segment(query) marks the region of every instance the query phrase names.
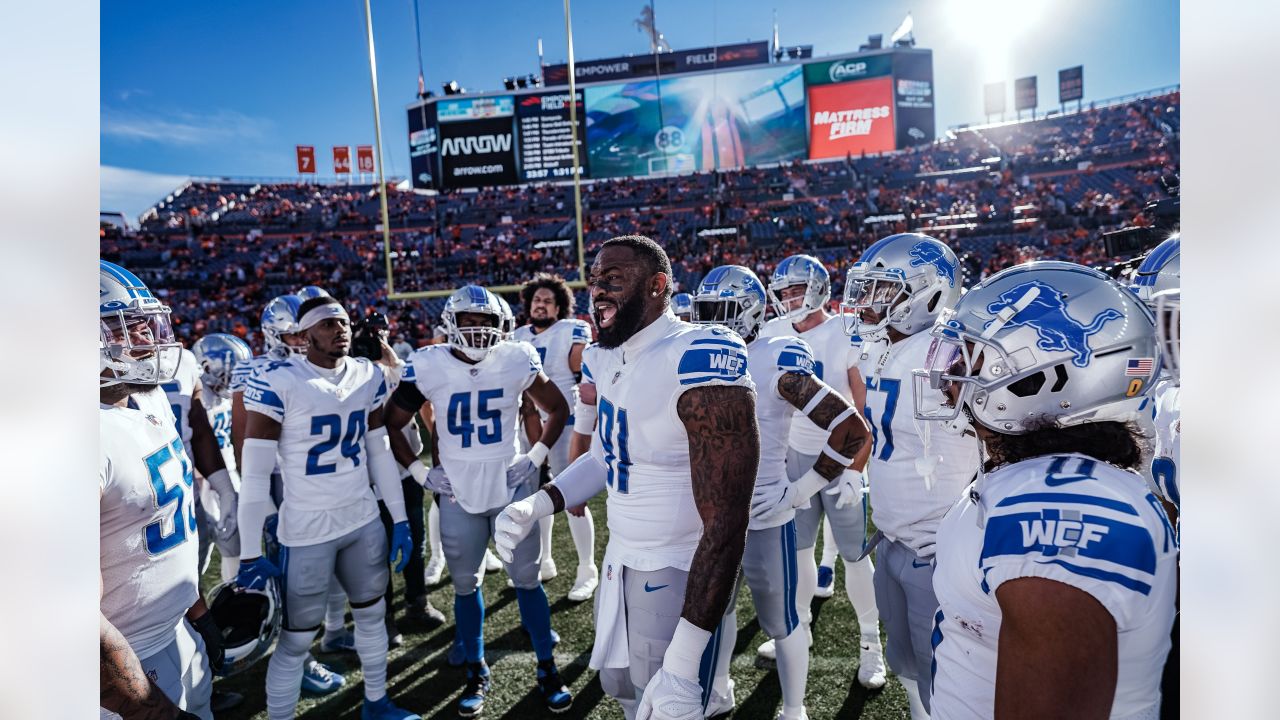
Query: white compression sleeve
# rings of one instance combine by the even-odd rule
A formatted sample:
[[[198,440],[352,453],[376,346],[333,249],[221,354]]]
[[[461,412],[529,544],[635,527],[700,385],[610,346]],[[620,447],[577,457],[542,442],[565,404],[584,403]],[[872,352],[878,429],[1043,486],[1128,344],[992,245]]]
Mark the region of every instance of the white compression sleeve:
[[[566,507],[583,504],[605,489],[607,476],[605,467],[590,453],[586,453],[559,474],[551,484],[557,488],[562,496]]]
[[[245,438],[242,450],[242,464],[243,468],[241,493],[237,516],[241,539],[241,559],[257,558],[262,554],[260,541],[266,517],[271,513],[273,506],[270,496],[270,476],[276,465],[278,441],[255,438]]]
[[[408,520],[402,489],[399,470],[390,448],[389,437],[384,426],[367,431],[365,439],[369,458],[370,474],[394,523],[404,522]]]
[[[583,435],[589,436],[593,433],[598,414],[597,406],[593,404],[585,404],[580,400],[575,403],[574,412],[574,416],[573,431]]]

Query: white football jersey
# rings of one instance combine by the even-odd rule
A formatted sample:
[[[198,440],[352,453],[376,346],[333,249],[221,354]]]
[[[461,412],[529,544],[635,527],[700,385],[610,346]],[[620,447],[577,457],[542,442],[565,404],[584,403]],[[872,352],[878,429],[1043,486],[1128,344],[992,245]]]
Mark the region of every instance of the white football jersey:
[[[201,399],[218,446],[227,467],[234,470],[236,467],[231,434],[232,403],[230,398],[224,398],[202,387]]]
[[[530,344],[522,342],[503,342],[496,346],[479,363],[470,364],[457,358],[447,344],[423,347],[411,355],[401,382],[412,383],[434,408],[437,445],[441,463],[448,477],[456,500],[469,513],[481,513],[512,502],[512,490],[506,486],[506,471],[517,453],[517,434],[520,429],[519,412],[521,396],[542,371],[538,353]]]
[[[172,410],[177,428],[182,440],[185,451],[189,457],[193,457],[191,447],[192,430],[189,419],[195,387],[200,384],[201,369],[192,352],[182,347],[180,361],[174,378],[161,386],[165,393]]]
[[[864,346],[870,356],[858,362],[867,389],[865,414],[870,425],[874,443],[867,468],[870,484],[870,498],[874,525],[888,537],[918,547],[922,538],[933,537],[938,524],[979,468],[979,444],[975,436],[948,433],[938,422],[915,420],[912,370],[923,368],[932,339],[928,332],[921,332],[892,344],[877,377],[876,372],[883,344],[869,343]],[[942,391],[925,389],[940,406],[945,399]]]
[[[369,414],[382,406],[388,392],[381,368],[365,358],[347,357],[337,381],[331,381],[305,358],[269,362],[245,382],[244,400],[246,410],[266,415],[282,424],[278,450],[284,493],[277,536],[285,546],[309,546],[339,537],[378,517],[378,509],[370,483],[365,439]]]
[[[593,352],[591,370],[597,389],[597,443],[593,443],[592,452],[607,468],[609,548],[625,566],[644,572],[669,567],[688,571],[702,531],[702,522],[694,503],[687,432],[677,413],[677,401],[685,390],[709,386],[739,386],[755,389],[748,371],[746,346],[736,334],[720,326],[698,326],[679,321],[669,311],[618,347]]]
[[[527,342],[535,348],[539,355],[543,368],[549,379],[561,391],[572,410],[575,398],[575,389],[577,381],[569,365],[569,356],[573,346],[590,344],[592,340],[591,329],[587,322],[574,318],[567,318],[558,320],[542,332],[536,332],[531,324],[515,329],[514,340]]]
[[[1118,677],[1111,718],[1156,717],[1159,708],[1161,675],[1170,643],[1170,633],[1175,611],[1177,541],[1161,506],[1140,476],[1082,455],[1038,457],[1001,468],[970,485],[943,520],[938,531],[934,587],[940,606],[935,616],[932,718],[992,718],[1002,613],[995,592],[1006,580],[1038,576],[1066,584],[1092,595],[1114,618],[1118,635]]]
[[[844,332],[842,318],[833,315],[821,324],[803,333],[797,332],[792,323],[784,318],[776,318],[765,324],[760,333],[760,337],[791,336],[802,338],[811,349],[814,361],[814,374],[852,404],[853,398],[848,377],[848,369],[857,365],[860,355],[860,342],[856,337],[852,338]],[[792,423],[790,439],[790,447],[805,455],[818,455],[828,443],[829,432],[817,426],[806,416],[797,410]]]
[[[280,362],[266,355],[257,355],[246,361],[238,363],[233,367],[229,391],[233,394],[244,392],[248,378],[256,374],[271,363]],[[303,356],[298,356],[298,360],[303,360]]]
[[[1180,386],[1171,384],[1157,390],[1155,401],[1155,440],[1154,457],[1150,466],[1151,474],[1162,496],[1180,510]]]
[[[756,410],[760,435],[760,462],[755,487],[760,488],[789,482],[786,467],[788,444],[796,408],[777,392],[778,381],[784,374],[795,373],[813,376],[815,363],[810,348],[804,341],[792,336],[758,337],[747,346],[749,374],[757,389]],[[794,511],[773,517],[771,523],[752,518],[748,529],[759,530],[784,524],[794,518]]]
[[[198,543],[195,510],[194,475],[164,393],[158,389],[132,394],[129,407],[100,405],[100,565],[103,592],[100,607],[107,619],[119,630],[140,659],[150,657],[173,641],[177,624],[197,598]]]

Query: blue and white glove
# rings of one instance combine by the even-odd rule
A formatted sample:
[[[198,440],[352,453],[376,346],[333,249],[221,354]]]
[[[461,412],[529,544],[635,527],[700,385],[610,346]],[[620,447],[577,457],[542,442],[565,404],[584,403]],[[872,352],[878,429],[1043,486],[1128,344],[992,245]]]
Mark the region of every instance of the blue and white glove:
[[[836,496],[835,509],[842,509],[861,501],[862,495],[866,492],[865,473],[850,469],[846,469],[832,482],[830,487],[824,491],[826,495]]]
[[[451,484],[442,466],[438,465],[434,466],[428,470],[420,460],[416,460],[407,468],[415,480],[426,489],[431,492],[440,494],[444,496],[453,497]]]
[[[408,521],[394,523],[388,557],[388,562],[393,564],[394,572],[402,573],[407,564],[413,549],[413,545]]]
[[[698,679],[698,670],[702,655],[711,636],[711,632],[698,628],[682,617],[665,655],[662,667],[653,676],[645,688],[636,712],[636,720],[703,720],[703,690]]]
[[[527,454],[517,455],[507,469],[506,474],[508,488],[514,489],[521,486],[535,478],[539,472],[541,466],[549,453],[548,447],[539,440],[530,450]]]
[[[265,590],[269,579],[280,577],[280,571],[276,566],[264,557],[259,557],[249,560],[242,560],[236,579],[236,585],[242,588],[256,590]]]

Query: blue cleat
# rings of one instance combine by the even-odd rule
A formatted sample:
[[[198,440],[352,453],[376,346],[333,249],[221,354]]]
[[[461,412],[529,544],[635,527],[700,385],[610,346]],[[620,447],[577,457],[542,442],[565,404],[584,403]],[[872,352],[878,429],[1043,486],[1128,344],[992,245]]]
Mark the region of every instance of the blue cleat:
[[[361,715],[361,720],[422,720],[419,715],[403,709],[395,705],[388,696],[384,696],[376,701],[365,700],[362,706]]]
[[[571,706],[574,699],[563,682],[553,660],[538,661],[537,674],[537,686],[549,711],[557,714],[567,711]]]
[[[336,691],[345,685],[345,678],[321,663],[313,659],[309,659],[305,664],[301,686],[304,691],[318,695],[326,695]]]
[[[473,717],[479,715],[483,710],[486,695],[490,688],[490,673],[487,664],[482,662],[470,664],[467,669],[467,681],[458,703],[458,712],[461,717]]]
[[[833,596],[834,592],[834,570],[832,566],[820,565],[818,569],[817,578],[817,584],[815,592],[815,597],[822,598],[829,598]]]

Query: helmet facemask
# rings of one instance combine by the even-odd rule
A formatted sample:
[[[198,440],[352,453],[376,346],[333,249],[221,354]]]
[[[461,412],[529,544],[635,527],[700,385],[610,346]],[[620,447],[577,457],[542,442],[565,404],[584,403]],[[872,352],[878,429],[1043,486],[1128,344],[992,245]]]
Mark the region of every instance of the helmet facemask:
[[[502,314],[476,309],[472,309],[456,315],[467,314],[485,315],[493,319],[493,325],[459,326],[455,312],[444,312],[442,319],[449,345],[473,361],[483,360],[490,352],[506,338],[503,326],[505,322]]]
[[[829,277],[820,265],[816,266],[817,259],[807,256],[793,256],[789,264],[784,260],[785,270],[781,265],[775,273],[766,292],[769,303],[777,317],[785,319],[793,323],[801,321],[817,310],[821,310],[830,299],[830,284]],[[785,298],[784,291],[795,286],[805,287],[803,294]]]
[[[883,331],[892,324],[894,317],[903,315],[907,307],[906,303],[912,296],[907,282],[897,270],[851,270],[846,282],[841,311],[846,335],[872,336]],[[871,321],[862,319],[864,309],[874,313],[878,319]]]
[[[751,338],[757,333],[762,322],[764,313],[764,307],[751,298],[738,296],[711,299],[695,298],[690,322],[701,325],[722,325],[728,327],[744,339]]]
[[[158,305],[145,308],[122,309],[100,313],[100,388],[123,383],[153,385],[169,382],[175,377],[181,357],[181,346],[175,339],[170,318],[170,308]]]
[[[1163,366],[1167,368],[1174,383],[1180,384],[1180,288],[1160,292],[1155,295],[1151,304],[1155,317],[1157,342],[1163,361]]]

